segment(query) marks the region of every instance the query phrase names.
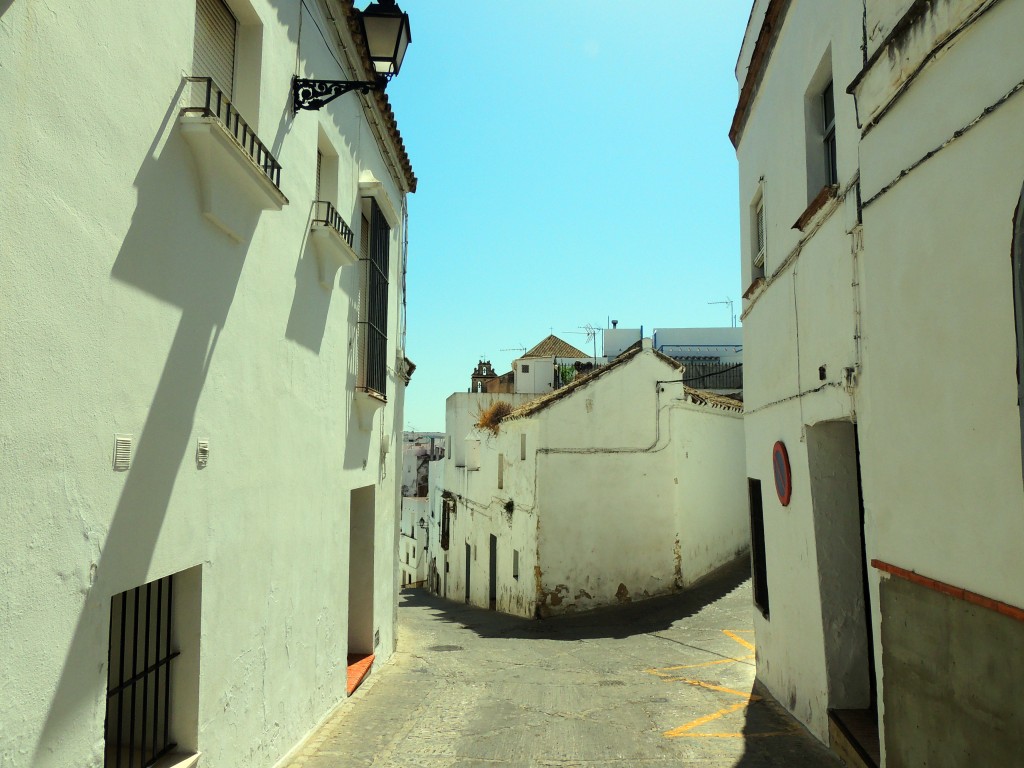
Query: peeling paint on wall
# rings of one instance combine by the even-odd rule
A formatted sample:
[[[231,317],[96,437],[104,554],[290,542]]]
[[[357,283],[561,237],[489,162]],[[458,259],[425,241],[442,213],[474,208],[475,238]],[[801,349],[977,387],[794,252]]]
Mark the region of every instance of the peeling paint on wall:
[[[681,563],[682,559],[681,552],[681,545],[680,538],[677,536],[674,543],[673,553],[674,561],[674,587],[677,589],[682,589],[683,583],[681,569]]]

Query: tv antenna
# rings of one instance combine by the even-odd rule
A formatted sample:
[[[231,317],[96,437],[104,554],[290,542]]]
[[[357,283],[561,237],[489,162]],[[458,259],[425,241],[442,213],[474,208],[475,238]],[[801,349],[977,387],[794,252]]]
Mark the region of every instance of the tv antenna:
[[[594,353],[593,357],[595,366],[597,362],[596,347],[596,339],[598,331],[592,324],[588,323],[586,325],[581,327],[581,330],[575,331],[565,331],[560,333],[583,335],[587,336],[585,341],[593,343],[593,349]]]
[[[722,301],[718,301],[708,302],[709,305],[720,305],[727,304],[729,307],[729,311],[731,323],[731,327],[736,328],[736,316],[733,310],[734,305],[734,301],[727,298]]]

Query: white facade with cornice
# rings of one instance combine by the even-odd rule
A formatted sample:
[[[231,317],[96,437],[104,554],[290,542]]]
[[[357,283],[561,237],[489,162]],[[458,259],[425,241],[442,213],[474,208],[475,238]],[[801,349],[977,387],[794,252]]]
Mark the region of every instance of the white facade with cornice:
[[[782,704],[849,761],[856,741],[871,765],[1009,765],[1019,763],[1024,727],[1015,691],[1024,669],[1003,652],[1024,642],[1024,573],[1018,545],[1024,535],[1019,365],[1024,356],[1024,204],[1020,195],[1024,179],[1024,54],[1017,40],[1024,25],[1024,5],[996,0],[869,1],[822,4],[805,0],[756,0],[736,68],[741,94],[731,133],[740,163],[747,464],[751,495],[759,678]],[[773,461],[773,448],[781,441],[788,453],[788,469]],[[834,180],[819,175],[831,155],[837,160]],[[822,100],[828,92],[835,105],[831,127]]]
[[[299,3],[264,0],[180,0],[128,7],[109,3],[63,4],[60,10],[28,0],[0,3],[0,103],[0,164],[6,172],[0,234],[6,289],[1,308],[0,516],[6,539],[0,579],[0,681],[0,765],[15,767],[101,766],[118,749],[168,750],[167,765],[274,766],[346,697],[346,657],[355,652],[386,660],[395,647],[402,402],[408,369],[403,346],[405,199],[416,185],[385,99],[350,92],[319,111],[292,112],[292,78],[371,79],[362,42],[348,22],[355,12],[349,0]],[[386,339],[365,355],[366,275],[370,253],[384,254]],[[203,54],[222,64],[210,90],[197,51],[215,38],[231,46]],[[380,376],[366,385],[368,368],[379,365]]]

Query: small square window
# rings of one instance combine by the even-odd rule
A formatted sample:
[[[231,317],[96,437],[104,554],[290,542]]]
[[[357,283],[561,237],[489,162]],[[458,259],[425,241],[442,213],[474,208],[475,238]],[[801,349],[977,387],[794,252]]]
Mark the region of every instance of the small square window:
[[[530,369],[529,364],[521,364],[521,372],[524,373],[529,373]]]

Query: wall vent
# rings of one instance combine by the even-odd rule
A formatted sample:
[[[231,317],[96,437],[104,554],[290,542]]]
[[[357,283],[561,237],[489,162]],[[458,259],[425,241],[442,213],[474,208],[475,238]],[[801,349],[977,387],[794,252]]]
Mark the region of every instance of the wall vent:
[[[197,469],[203,469],[207,467],[209,458],[209,439],[200,439],[197,441],[196,456],[196,463]]]
[[[127,471],[131,463],[133,443],[133,439],[131,435],[115,434],[115,441],[113,453],[113,469],[116,471]]]

